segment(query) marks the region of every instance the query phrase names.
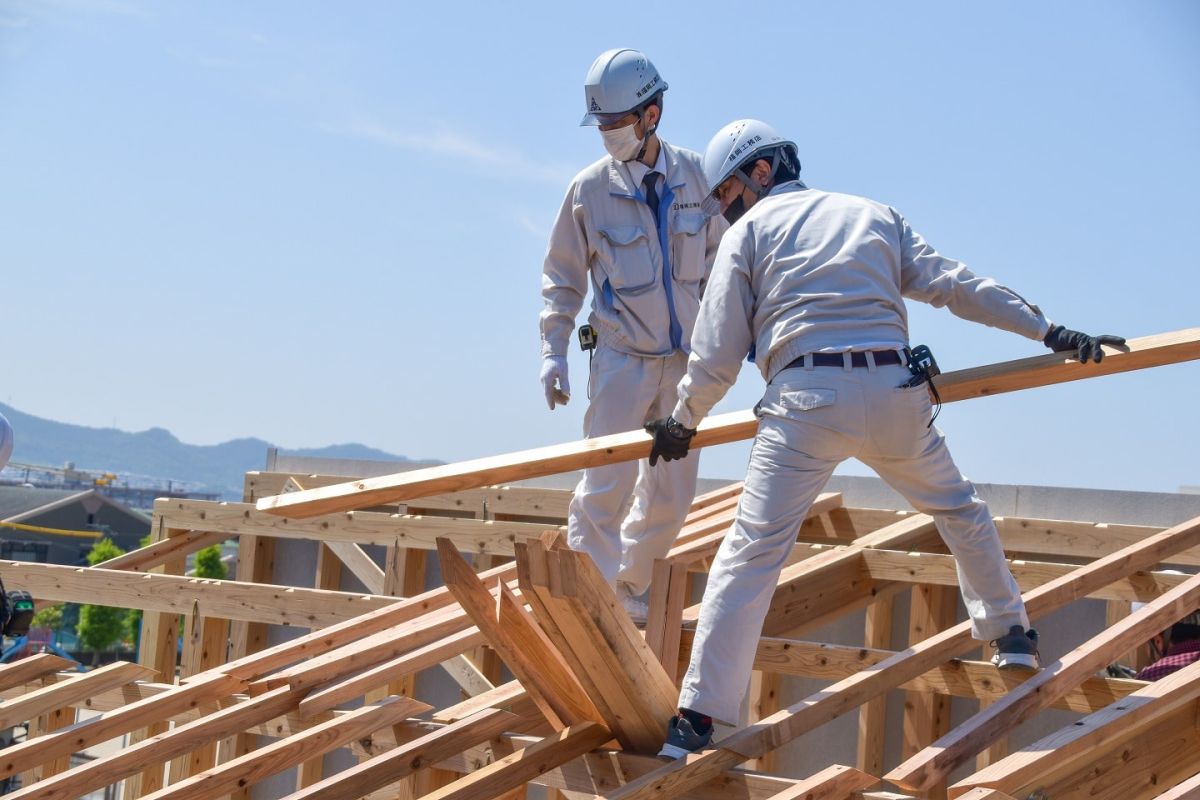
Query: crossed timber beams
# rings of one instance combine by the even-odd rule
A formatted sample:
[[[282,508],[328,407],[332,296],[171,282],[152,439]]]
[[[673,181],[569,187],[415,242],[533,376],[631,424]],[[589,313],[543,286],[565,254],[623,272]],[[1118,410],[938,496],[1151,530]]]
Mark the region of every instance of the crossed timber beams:
[[[671,554],[655,571],[656,617],[644,640],[585,562],[542,533],[561,524],[564,492],[521,506],[534,492],[479,487],[466,492],[313,520],[284,519],[245,504],[162,505],[156,516],[158,542],[100,570],[21,573],[59,596],[103,586],[109,597],[146,605],[163,618],[225,616],[237,623],[301,624],[314,632],[283,646],[235,653],[229,662],[184,674],[178,685],[137,680],[80,698],[76,677],[38,675],[7,689],[0,670],[1,702],[111,706],[99,719],[34,738],[14,754],[44,764],[43,791],[141,772],[143,795],[158,798],[245,794],[239,787],[281,764],[312,764],[331,735],[363,759],[356,771],[325,777],[306,769],[292,797],[397,796],[391,785],[417,757],[454,772],[418,789],[420,797],[510,797],[525,782],[606,797],[637,797],[645,786],[668,787],[672,796],[739,798],[908,798],[895,792],[871,791],[877,777],[837,764],[797,782],[733,768],[893,688],[988,700],[988,709],[887,775],[917,793],[1045,705],[1092,715],[1047,740],[1064,751],[1051,770],[1030,765],[1023,749],[951,787],[951,796],[999,800],[1029,788],[1005,770],[1041,774],[1053,789],[1089,785],[1097,798],[1150,796],[1149,775],[1187,787],[1184,765],[1197,753],[1195,689],[1188,674],[1171,686],[1091,677],[1095,667],[1200,601],[1193,578],[1149,571],[1164,563],[1196,565],[1200,539],[1182,526],[1160,533],[1146,528],[1021,520],[997,520],[1034,617],[1086,595],[1121,604],[1135,598],[1154,602],[1036,675],[1000,674],[990,664],[953,658],[974,646],[959,624],[903,650],[844,648],[777,637],[761,639],[755,666],[769,673],[805,675],[835,681],[822,694],[765,717],[687,764],[667,766],[635,751],[651,752],[672,699],[677,662],[690,646],[687,572],[703,571],[732,518],[737,489],[698,502]],[[928,518],[840,508],[840,498],[826,498],[817,518],[806,521],[772,606],[767,632],[791,636],[862,606],[880,610],[901,588],[951,585],[953,561],[940,553]],[[129,571],[177,563],[191,550],[231,536],[246,537],[261,565],[271,557],[259,544],[286,537],[331,542],[372,596],[335,591],[336,583],[305,590],[269,586],[270,570],[253,572],[255,582],[209,582]],[[486,690],[443,726],[406,719],[419,708],[401,692],[375,701],[400,679],[483,641],[516,644],[500,657],[510,668],[532,652],[553,670],[524,669],[517,682]],[[451,586],[397,601],[391,554],[438,547]],[[150,721],[175,720],[126,749],[133,754],[94,762],[87,773],[50,767],[79,743],[142,727]],[[291,496],[340,483],[331,477],[258,474],[248,500],[292,486]],[[276,743],[204,762],[195,755],[229,731],[274,736]],[[1002,392],[1051,380],[1004,370],[981,379]],[[1100,769],[1111,777],[1124,756],[1127,779],[1119,796],[1086,776]],[[459,552],[475,554],[477,569],[493,556],[520,555],[519,564],[467,571]],[[1163,730],[1175,761],[1145,745],[1145,732]],[[384,569],[367,562],[364,544],[390,548]],[[1101,374],[1058,359],[1061,379]],[[159,759],[159,778],[147,780],[142,759]],[[367,698],[355,711],[336,711],[335,702]],[[1197,357],[1185,348],[1157,356],[1173,360]],[[515,479],[491,473],[470,478],[485,483]],[[1055,563],[1056,557],[1095,561],[1082,567]],[[621,700],[646,697],[645,711]],[[955,391],[988,393],[963,381]],[[164,786],[165,758],[175,762]],[[408,769],[413,780],[430,771]]]
[[[258,499],[258,509],[282,516],[303,518],[410,500],[429,495],[457,491],[645,457],[649,454],[650,438],[642,431],[593,438],[579,442],[349,482]],[[1079,364],[1058,353],[946,373],[937,380],[943,403],[1146,368],[1200,358],[1200,327],[1181,331],[1130,340],[1123,351],[1108,350],[1102,363]],[[758,422],[749,410],[710,417],[702,422],[691,446],[696,448],[752,438]]]

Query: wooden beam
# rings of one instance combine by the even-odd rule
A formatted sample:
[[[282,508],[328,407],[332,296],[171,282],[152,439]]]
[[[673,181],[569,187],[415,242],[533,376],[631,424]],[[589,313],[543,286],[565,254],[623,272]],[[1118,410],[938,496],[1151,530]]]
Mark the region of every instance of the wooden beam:
[[[988,787],[1012,793],[1052,772],[1069,768],[1071,764],[1090,760],[1090,756],[1110,744],[1133,735],[1154,736],[1157,721],[1185,706],[1194,708],[1200,696],[1200,661],[1148,685],[1106,708],[1090,715],[1017,751],[954,785],[951,796],[957,797],[976,787]]]
[[[665,559],[656,559],[653,567],[645,638],[648,646],[662,665],[665,673],[672,682],[677,682],[680,657],[680,637],[683,611],[688,599],[690,587],[690,578],[686,564],[676,564]]]
[[[206,547],[220,544],[230,538],[229,534],[222,532],[176,530],[169,537],[103,562],[103,569],[115,570],[144,571],[163,564],[170,560],[188,555]],[[155,519],[154,524],[159,525],[162,521]]]
[[[908,757],[918,752],[950,730],[950,697],[944,694],[910,689],[905,692],[902,757]],[[912,646],[952,626],[956,619],[958,592],[947,586],[917,585],[912,588],[909,615],[909,645]],[[931,800],[943,800],[946,796],[946,783],[942,781],[926,790]]]
[[[425,735],[371,758],[305,789],[288,796],[283,800],[353,800],[408,776],[424,766],[440,762],[467,749],[499,735],[511,725],[515,718],[507,712],[496,710],[486,710],[461,721]]]
[[[592,722],[584,722],[574,725],[473,772],[443,788],[424,796],[424,800],[490,800],[503,792],[527,782],[558,766],[595,749],[611,739],[611,734],[605,726]]]
[[[86,673],[77,673],[69,680],[52,684],[24,695],[18,699],[0,702],[0,730],[8,728],[25,720],[61,707],[72,706],[91,695],[139,680],[147,680],[158,673],[152,668],[124,662],[115,662]]]
[[[573,490],[523,486],[486,486],[475,489],[420,498],[409,505],[417,513],[432,511],[482,519],[498,514],[547,520],[556,520],[561,524],[565,522]],[[249,471],[245,475],[245,500],[252,502],[263,497],[282,493],[282,488],[289,478],[298,479],[307,490],[359,479],[362,475],[333,476],[329,475],[303,475],[299,473]]]
[[[0,664],[0,690],[6,689],[33,681],[76,666],[76,662],[48,653],[39,653],[11,663]]]
[[[979,713],[889,773],[887,779],[905,788],[922,791],[939,782],[989,744],[1078,684],[1090,674],[1104,668],[1114,657],[1160,632],[1200,606],[1200,574],[1153,601],[1140,611],[1085,643],[1032,677],[1016,690]]]
[[[677,690],[632,622],[620,607],[613,590],[587,555],[563,548],[547,550],[540,542],[530,542],[518,548],[518,575],[524,599],[528,601],[541,626],[564,657],[611,730],[625,748],[640,752],[657,752],[665,737],[665,723],[676,711]]]
[[[648,800],[663,790],[679,794],[729,768],[783,744],[857,706],[977,646],[971,636],[970,622],[964,622],[884,661],[875,668],[848,677],[775,714],[752,729],[743,730],[721,741],[721,746],[687,760],[678,760],[627,784],[612,795],[607,800]],[[1152,567],[1173,555],[1200,544],[1200,518],[1193,519],[1096,561],[1025,595],[1026,610],[1033,617],[1052,611],[1122,577]]]
[[[291,517],[308,517],[382,504],[412,500],[423,495],[438,494],[642,458],[649,454],[651,439],[644,431],[634,431],[515,453],[365,479],[299,492],[262,498],[257,502],[260,510]],[[1109,351],[1102,363],[1079,364],[1057,353],[943,374],[937,382],[941,397],[946,402],[1059,383],[1200,358],[1200,328],[1129,340],[1126,352]],[[749,410],[708,417],[700,425],[691,445],[693,449],[751,438],[757,429],[757,420]]]
[[[369,735],[379,728],[396,724],[408,716],[430,710],[431,706],[409,698],[389,697],[377,704],[360,708],[285,739],[273,742],[201,774],[148,795],[147,800],[209,800],[243,787],[251,786],[267,777],[291,768],[319,753],[325,753],[343,746],[356,739]]]
[[[152,721],[168,719],[173,715],[194,708],[197,704],[227,696],[244,688],[244,682],[230,676],[214,673],[197,679],[193,684],[175,687],[171,690],[90,718],[51,734],[0,749],[0,779],[33,765],[76,752],[146,725]]]
[[[758,644],[754,664],[754,669],[827,681],[837,681],[883,663],[897,654],[892,650],[855,647],[791,639],[763,637]],[[1023,670],[1000,670],[989,662],[953,659],[901,684],[898,688],[935,692],[952,696],[991,701],[1003,697],[1029,678],[1033,673]],[[1144,686],[1146,682],[1093,676],[1054,703],[1053,707],[1078,713],[1090,713],[1105,707]],[[695,631],[684,631],[684,647],[690,647]]]
[[[313,687],[382,663],[471,627],[469,619],[460,608],[443,606],[417,618],[313,657],[300,664],[272,674],[261,680],[265,688],[274,688],[286,684],[298,689]]]
[[[202,616],[306,628],[324,627],[394,605],[396,599],[388,597],[234,581],[222,581],[149,573],[133,573],[96,567],[83,568],[27,562],[15,562],[12,570],[5,561],[5,575],[12,574],[31,594],[41,599],[71,602],[87,602],[175,615],[199,612]]]
[[[802,779],[793,786],[773,796],[770,800],[844,800],[852,791],[867,789],[880,781],[877,777],[848,766],[834,764],[806,779]]]
[[[123,748],[108,756],[85,763],[65,773],[39,783],[28,792],[39,800],[73,800],[103,787],[115,784],[123,778],[143,770],[147,764],[160,764],[168,759],[185,754],[223,737],[238,733],[252,726],[286,713],[297,706],[301,695],[285,688],[262,696],[237,703],[206,716]]]
[[[438,540],[440,566],[445,583],[505,663],[529,693],[532,699],[552,726],[558,728],[585,721],[604,721],[560,653],[504,585],[500,584],[493,595],[447,539]]]
[[[384,594],[384,571],[357,543],[334,540],[328,540],[323,542],[363,585],[372,594]]]
[[[881,695],[863,704],[859,711],[857,746],[857,767],[861,771],[874,776],[882,775],[884,766],[885,734],[887,730],[886,695]],[[868,606],[865,617],[864,648],[879,649],[890,649],[894,610],[894,597],[888,597]]]
[[[307,539],[330,544],[335,542],[380,545],[433,550],[438,537],[450,538],[461,551],[513,556],[513,542],[537,537],[548,528],[546,523],[515,522],[382,513],[369,511],[351,511],[318,519],[284,518],[258,510],[253,504],[194,500],[160,499],[155,501],[154,513],[172,528],[223,531],[231,535],[268,536],[274,538]],[[294,492],[286,496],[299,496],[305,492]]]
[[[455,600],[446,587],[439,587],[410,598],[400,599],[388,598],[389,604],[370,612],[359,615],[301,637],[237,659],[223,666],[221,670],[228,674],[253,679],[285,666],[329,652],[346,644],[415,619],[431,611],[450,606]],[[486,573],[480,577],[510,580],[516,575],[515,565],[505,565]]]
[[[868,573],[877,580],[898,581],[954,587],[958,585],[955,558],[949,555],[885,550],[864,551],[863,557]],[[1097,599],[1128,602],[1135,599],[1145,602],[1158,596],[1185,581],[1188,575],[1156,571],[1136,573],[1100,588],[1088,596]],[[1028,591],[1077,570],[1079,565],[1017,560],[1010,560],[1008,565],[1022,591]]]
[[[1063,768],[1052,768],[1017,790],[1005,793],[1020,800],[1030,797],[1054,800],[1155,800],[1162,797],[1164,788],[1185,781],[1195,774],[1200,764],[1200,731],[1197,727],[1195,705],[1188,705],[1158,720],[1151,733],[1135,728],[1114,741],[1092,749],[1084,758],[1067,762]]]
[[[299,706],[302,715],[309,717],[331,710],[345,702],[364,695],[370,690],[387,684],[403,676],[415,673],[438,664],[454,654],[458,654],[482,641],[484,637],[477,628],[470,627],[410,651],[374,667],[328,684],[306,697]]]

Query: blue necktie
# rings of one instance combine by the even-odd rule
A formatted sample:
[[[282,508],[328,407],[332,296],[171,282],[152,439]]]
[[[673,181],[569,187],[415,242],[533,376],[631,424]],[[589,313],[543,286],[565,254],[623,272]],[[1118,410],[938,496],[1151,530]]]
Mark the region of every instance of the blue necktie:
[[[649,171],[643,179],[643,185],[646,202],[649,206],[655,219],[656,228],[660,226],[660,218],[659,198],[656,187],[658,178],[660,174],[655,171]]]

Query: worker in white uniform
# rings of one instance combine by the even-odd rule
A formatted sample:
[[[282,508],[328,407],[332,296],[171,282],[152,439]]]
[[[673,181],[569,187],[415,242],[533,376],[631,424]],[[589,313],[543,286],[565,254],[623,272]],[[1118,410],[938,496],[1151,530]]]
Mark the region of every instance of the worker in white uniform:
[[[684,373],[700,300],[725,222],[704,203],[709,194],[699,154],[668,144],[657,136],[667,84],[643,53],[629,49],[614,49],[599,55],[584,80],[586,113],[581,124],[598,126],[607,155],[581,171],[570,183],[550,237],[542,279],[544,306],[540,316],[542,368],[541,379],[550,410],[569,399],[567,354],[575,319],[591,286],[592,300],[589,322],[597,340],[591,363],[584,437],[593,437],[634,430],[672,410],[676,386]],[[679,531],[695,493],[698,457],[692,456],[654,470],[645,461],[585,469],[569,508],[568,541],[571,547],[588,553],[621,597],[632,617],[645,619],[645,604],[637,598],[648,588],[654,559],[664,556]]]
[[[954,464],[941,432],[931,425],[930,389],[920,370],[910,370],[905,297],[949,308],[955,315],[1042,341],[1054,350],[1072,350],[1081,361],[1102,359],[1102,344],[1122,345],[1121,337],[1093,337],[1052,324],[1036,306],[992,279],[975,276],[960,263],[938,255],[893,208],[867,199],[811,189],[800,181],[796,146],[761,121],[741,120],[724,127],[711,141],[704,156],[705,173],[730,227],[721,243],[693,337],[693,349],[672,415],[645,426],[655,436],[653,455],[667,460],[686,455],[693,430],[733,383],[750,348],[768,386],[756,410],[759,426],[737,515],[710,572],[688,669],[661,756],[679,757],[709,745],[713,720],[736,723],[767,608],[804,516],[837,465],[852,456],[869,465],[919,511],[931,515],[957,562],[960,585],[975,639],[993,642],[999,667],[1037,667],[1037,641],[987,507]]]

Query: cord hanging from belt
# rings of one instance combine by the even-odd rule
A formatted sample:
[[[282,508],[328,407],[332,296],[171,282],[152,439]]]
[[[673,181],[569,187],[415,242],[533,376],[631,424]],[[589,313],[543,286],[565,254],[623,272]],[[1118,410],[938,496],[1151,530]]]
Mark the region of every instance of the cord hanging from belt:
[[[926,428],[931,428],[941,410],[942,402],[933,378],[941,373],[930,349],[923,344],[911,349],[906,348],[904,352],[907,360],[907,365],[913,376],[900,387],[903,388],[913,388],[923,383],[927,383],[934,402],[934,411]]]

